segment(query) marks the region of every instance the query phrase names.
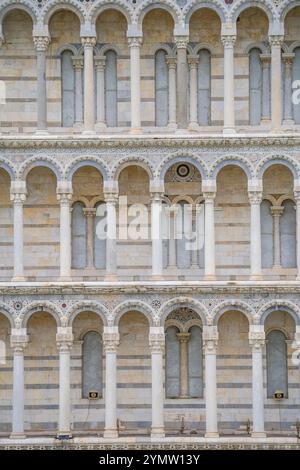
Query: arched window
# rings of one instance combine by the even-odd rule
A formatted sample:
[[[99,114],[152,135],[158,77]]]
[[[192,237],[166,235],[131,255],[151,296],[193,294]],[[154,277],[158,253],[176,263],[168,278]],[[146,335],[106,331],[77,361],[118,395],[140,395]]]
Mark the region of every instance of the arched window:
[[[85,206],[82,202],[77,202],[73,204],[72,213],[72,268],[76,269],[86,268],[87,256],[87,235],[86,218],[83,210]]]
[[[286,399],[288,396],[288,384],[287,353],[286,337],[283,332],[276,330],[272,330],[267,336],[267,347],[266,345],[267,353],[267,394],[268,398],[273,398],[276,391],[282,391]]]
[[[293,81],[299,80],[300,78],[300,47],[299,47],[294,50],[295,56],[293,62]],[[300,105],[298,104],[293,104],[293,117],[296,124],[300,124]]]
[[[117,55],[115,51],[111,50],[105,53],[106,58],[105,65],[105,100],[106,116],[106,120],[107,126],[112,127],[116,127],[118,124],[117,99]]]
[[[75,117],[75,78],[73,64],[72,59],[73,53],[69,50],[64,50],[61,55],[61,66],[62,100],[62,127],[71,127],[74,125]]]
[[[296,216],[295,203],[290,200],[285,200],[282,204],[284,208],[283,213],[280,219],[280,232],[281,254],[281,266],[285,268],[296,268]]]
[[[202,397],[203,395],[203,365],[202,342],[202,332],[199,326],[192,326],[189,331],[190,335],[188,346],[188,362],[189,366],[188,370],[189,390],[189,395],[191,398]]]
[[[272,268],[273,264],[273,218],[271,212],[271,203],[267,200],[263,200],[261,204],[261,242],[262,264],[262,268]]]
[[[177,336],[179,332],[178,328],[174,326],[169,326],[166,331],[166,365],[165,369],[166,383],[166,397],[171,398],[178,398],[180,395],[180,351],[179,342]]]
[[[155,55],[155,126],[167,126],[168,122],[168,67],[166,61],[166,52],[163,50],[158,50]]]
[[[181,201],[178,205],[178,211],[176,217],[176,249],[177,267],[182,269],[190,267],[191,263],[191,251],[189,247],[190,238],[192,230],[192,218],[191,207],[186,201]]]
[[[100,269],[105,269],[106,265],[106,239],[98,236],[101,231],[97,231],[97,224],[103,224],[105,220],[106,216],[106,206],[104,202],[101,202],[96,205],[96,215],[94,223],[95,223],[94,228],[94,262],[95,268]]]
[[[102,373],[103,375],[102,366],[102,342],[100,334],[94,331],[89,331],[91,332],[86,333],[83,340],[82,361],[82,398],[89,398],[89,392],[92,391],[98,392],[100,398],[102,395]]]
[[[199,50],[198,82],[198,121],[200,125],[204,126],[210,124],[211,120],[211,52],[205,49]]]
[[[261,121],[262,113],[262,67],[260,57],[261,52],[258,48],[254,48],[250,50],[249,55],[249,97],[250,101],[249,106],[250,121],[250,125],[259,125]]]

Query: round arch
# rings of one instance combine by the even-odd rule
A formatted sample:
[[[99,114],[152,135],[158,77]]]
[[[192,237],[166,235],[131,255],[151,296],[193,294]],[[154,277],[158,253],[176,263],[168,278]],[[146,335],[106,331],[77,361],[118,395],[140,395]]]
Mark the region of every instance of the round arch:
[[[264,325],[266,320],[269,315],[276,311],[280,311],[288,313],[294,320],[296,325],[300,325],[300,311],[299,307],[295,304],[289,301],[283,301],[277,300],[279,301],[274,301],[270,302],[261,308],[258,314],[259,318],[259,324]]]
[[[86,300],[87,301],[77,302],[68,312],[68,326],[72,327],[74,321],[76,317],[82,313],[89,312],[94,313],[102,320],[103,326],[107,326],[108,322],[107,321],[108,316],[109,318],[109,313],[107,309],[104,305],[99,302],[95,302]]]
[[[131,311],[137,312],[142,314],[148,319],[149,326],[153,326],[154,320],[154,313],[152,309],[149,305],[142,301],[136,300],[131,300],[123,302],[116,307],[112,313],[113,317],[113,322],[114,326],[118,326],[119,323],[122,316]]]
[[[0,302],[0,315],[2,315],[9,321],[11,329],[15,327],[13,316],[13,312],[11,312],[8,306],[7,306],[2,302]]]
[[[92,167],[98,170],[102,177],[104,181],[108,180],[108,169],[103,161],[97,158],[82,157],[78,157],[78,158],[72,161],[66,168],[64,172],[65,177],[68,181],[72,181],[72,179],[76,171],[84,167]]]
[[[219,0],[215,0],[214,3],[213,3],[209,1],[201,1],[201,3],[197,0],[190,1],[183,11],[185,24],[187,24],[188,25],[193,14],[197,11],[201,9],[208,9],[214,11],[218,16],[222,23],[226,23],[226,13],[224,8],[224,4],[223,2]]]
[[[284,22],[288,13],[295,8],[300,6],[300,0],[283,0],[281,7],[280,19],[283,23]]]
[[[22,318],[22,322],[21,327],[26,329],[29,319],[36,313],[46,313],[51,315],[55,319],[57,327],[62,326],[61,321],[61,312],[56,305],[51,302],[47,301],[35,301],[30,304],[22,309],[20,313]]]
[[[194,154],[185,153],[181,152],[182,153],[169,155],[165,158],[162,161],[158,167],[156,172],[156,176],[158,180],[163,181],[168,170],[174,165],[178,163],[188,163],[194,166],[199,172],[201,176],[202,180],[207,178],[208,172],[205,162],[196,155]]]
[[[16,170],[12,163],[7,160],[3,158],[0,158],[0,169],[4,170],[9,176],[11,180],[11,181],[15,179],[16,179]]]
[[[274,165],[280,165],[284,166],[291,171],[292,174],[294,178],[294,180],[298,179],[300,174],[300,170],[296,161],[289,157],[283,156],[268,156],[259,163],[256,169],[256,172],[257,178],[262,179],[267,169]]]
[[[232,22],[236,23],[237,20],[240,14],[248,9],[252,8],[256,8],[262,11],[267,17],[269,22],[269,26],[274,20],[274,17],[273,12],[271,8],[271,4],[269,7],[268,2],[268,1],[246,0],[239,0],[234,5],[231,11],[232,18]]]
[[[118,181],[121,173],[124,169],[130,166],[136,166],[140,167],[144,169],[148,175],[150,182],[153,178],[154,173],[154,169],[149,161],[145,158],[129,158],[125,157],[117,162],[115,164],[110,171],[111,179],[115,181]]]
[[[181,308],[189,308],[199,317],[201,321],[203,326],[207,324],[208,313],[204,305],[200,302],[194,299],[187,297],[176,297],[170,300],[169,300],[162,305],[159,311],[160,322],[160,326],[164,326],[167,318],[170,313]]]
[[[49,0],[46,4],[42,12],[42,20],[45,25],[49,25],[50,21],[52,17],[56,12],[65,10],[74,13],[78,18],[81,25],[85,23],[85,12],[84,7],[80,3],[73,0],[65,0],[62,2],[58,0]]]
[[[217,326],[220,319],[224,314],[230,311],[236,311],[243,314],[247,319],[250,326],[253,322],[254,312],[250,306],[245,302],[232,300],[234,301],[227,301],[223,302],[215,307],[212,312],[213,325]]]
[[[248,180],[252,179],[254,175],[254,171],[252,166],[249,161],[245,158],[240,156],[231,156],[233,157],[227,156],[229,157],[223,157],[215,161],[212,165],[210,171],[210,178],[216,179],[220,171],[224,168],[228,166],[236,166],[243,170]]]
[[[127,23],[127,28],[131,21],[131,12],[127,5],[125,1],[120,0],[116,1],[108,0],[96,0],[92,5],[90,10],[88,14],[88,20],[92,26],[96,25],[97,20],[101,14],[108,10],[113,10],[117,11],[123,15]]]
[[[3,3],[2,3],[0,15],[0,27],[3,27],[3,23],[5,19],[6,16],[12,11],[16,10],[20,10],[28,14],[32,21],[32,22],[34,26],[37,22],[37,16],[34,10],[30,4],[29,2],[25,2],[21,3],[18,1],[7,1]]]
[[[47,159],[45,158],[41,159],[33,157],[22,164],[19,170],[18,175],[19,179],[23,180],[27,180],[26,179],[30,171],[36,168],[40,167],[44,167],[50,169],[56,177],[57,182],[58,181],[62,179],[63,172],[62,169],[58,163],[53,160],[49,158]]]
[[[150,11],[157,10],[163,10],[170,14],[174,22],[174,26],[180,22],[181,13],[179,8],[175,4],[171,4],[171,2],[158,1],[153,3],[152,0],[145,0],[141,4],[136,13],[137,24],[142,28],[143,26],[143,22],[146,16]]]

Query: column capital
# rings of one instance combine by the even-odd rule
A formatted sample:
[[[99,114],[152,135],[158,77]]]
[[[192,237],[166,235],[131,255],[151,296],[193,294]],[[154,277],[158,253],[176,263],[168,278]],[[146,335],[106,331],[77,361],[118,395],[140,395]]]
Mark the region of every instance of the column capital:
[[[236,40],[236,35],[231,34],[221,35],[221,40],[224,46],[224,48],[233,48],[235,44]]]
[[[19,353],[23,353],[29,341],[29,337],[27,334],[27,329],[25,328],[15,329],[17,328],[12,328],[10,338],[10,345],[14,352]]]
[[[272,47],[274,46],[281,47],[284,40],[284,36],[283,35],[279,35],[275,34],[277,35],[270,35],[269,38],[269,43],[271,46]]]
[[[197,67],[199,63],[199,57],[196,55],[188,55],[188,62],[190,69],[197,68]]]
[[[84,61],[83,56],[72,56],[72,60],[73,66],[75,70],[82,70],[84,65]]]
[[[202,193],[215,193],[217,189],[216,182],[216,180],[214,179],[203,179],[202,182]]]
[[[10,200],[15,203],[24,203],[26,199],[27,195],[26,181],[21,181],[17,180],[11,182],[10,193]]]
[[[295,57],[295,53],[283,53],[282,55],[282,59],[284,62],[286,66],[292,66],[293,64],[294,59]]]
[[[72,331],[72,327],[58,327],[57,329],[56,340],[57,346],[60,352],[68,352],[71,350],[73,343],[74,338],[73,335]]]
[[[188,342],[190,338],[191,334],[187,332],[179,332],[181,333],[177,333],[176,335],[179,340],[180,343],[188,343]]]
[[[96,68],[103,71],[105,69],[106,57],[105,55],[97,55],[94,57],[94,61]]]
[[[216,354],[218,341],[219,337],[217,326],[203,326],[203,342],[204,346],[205,354]]]
[[[149,346],[152,353],[162,353],[164,352],[165,344],[165,335],[164,328],[162,327],[150,327],[149,338]]]
[[[96,214],[97,211],[95,207],[93,208],[87,207],[89,208],[83,208],[83,212],[86,217],[89,218],[95,218]]]
[[[82,37],[81,38],[81,42],[83,47],[86,48],[94,48],[97,42],[97,38],[93,36],[84,36]]]
[[[251,205],[254,204],[261,204],[262,200],[262,192],[260,191],[248,191],[248,195],[249,201]]]
[[[49,36],[33,36],[33,40],[35,48],[37,52],[46,52],[50,43],[50,39]]]
[[[207,202],[213,202],[216,196],[216,192],[214,191],[206,191],[204,192],[203,193],[203,197],[206,203]]]
[[[165,190],[164,181],[156,180],[151,180],[150,183],[150,190],[149,188],[150,193],[160,193],[164,194]]]
[[[177,49],[186,49],[189,41],[189,36],[187,35],[176,35],[175,37],[174,35],[174,40]]]
[[[271,212],[272,216],[276,217],[280,217],[283,213],[284,209],[284,207],[280,206],[271,206]]]
[[[140,36],[135,36],[133,37],[128,37],[128,44],[129,48],[134,47],[138,47],[140,48],[142,44],[143,40],[144,39]]]
[[[119,345],[120,339],[120,337],[117,326],[112,326],[114,327],[104,327],[103,336],[103,343],[104,349],[106,353],[109,352],[116,353]]]
[[[163,192],[155,191],[156,192],[151,192],[150,194],[151,202],[154,203],[161,203],[163,199],[164,194]]]
[[[111,192],[105,192],[104,195],[104,199],[106,203],[117,204],[119,195],[117,194],[119,193]]]
[[[70,181],[58,181],[57,184],[57,191],[56,189],[57,196],[57,200],[62,203],[69,203],[71,200],[73,195],[72,184]]]
[[[254,325],[250,325],[249,334],[249,343],[252,348],[256,350],[259,350],[264,346],[265,342],[265,336],[264,325],[260,325],[252,324]]]
[[[271,61],[271,54],[269,53],[263,53],[261,54],[260,55],[260,59],[262,63],[263,66],[269,66]]]
[[[176,65],[177,61],[176,57],[168,55],[166,57],[166,62],[168,66],[169,69],[174,69],[174,70],[176,69]]]

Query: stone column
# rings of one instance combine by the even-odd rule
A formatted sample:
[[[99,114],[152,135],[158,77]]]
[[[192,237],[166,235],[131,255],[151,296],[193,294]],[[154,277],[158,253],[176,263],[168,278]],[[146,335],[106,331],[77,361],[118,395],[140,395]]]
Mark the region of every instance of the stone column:
[[[262,119],[261,119],[263,123],[269,123],[271,119],[270,108],[270,68],[271,54],[261,54],[260,56],[262,67]]]
[[[82,80],[83,60],[83,56],[73,56],[72,58],[75,75],[75,121],[74,125],[77,127],[82,127],[83,123],[83,87]]]
[[[71,212],[72,190],[72,184],[67,181],[58,182],[57,189],[57,198],[60,203],[60,281],[67,281],[71,280],[71,246],[72,242],[71,237]]]
[[[227,134],[235,133],[235,113],[234,90],[234,46],[236,39],[236,35],[222,35],[222,42],[224,46],[224,127],[223,132]]]
[[[164,379],[163,356],[164,352],[165,340],[164,327],[150,327],[149,338],[149,342],[151,353],[152,384],[152,415],[151,438],[162,438],[165,436],[164,425],[164,387],[163,383]]]
[[[118,327],[113,326],[109,327],[105,326],[103,334],[103,344],[106,357],[106,363],[105,396],[105,423],[104,438],[114,438],[118,437],[117,422],[117,350],[119,343],[119,339]]]
[[[107,224],[106,254],[106,280],[116,280],[117,274],[117,248],[116,244],[117,240],[117,225],[116,206],[118,199],[118,194],[114,193],[105,193]]]
[[[188,36],[176,36],[174,37],[177,49],[177,122],[178,128],[183,129],[187,129],[187,92],[188,88],[187,83],[187,54]]]
[[[265,342],[265,334],[263,325],[250,325],[249,339],[250,345],[252,348],[252,399],[253,421],[252,437],[256,438],[263,437],[267,437],[264,428],[264,398],[263,375],[263,349]]]
[[[205,395],[206,417],[206,430],[205,437],[210,438],[219,436],[218,431],[217,406],[217,374],[216,361],[217,351],[218,335],[217,326],[203,326],[203,340],[205,356]]]
[[[84,208],[83,211],[87,219],[87,268],[90,269],[94,269],[94,222],[96,214],[96,208]]]
[[[168,67],[168,81],[169,87],[168,106],[169,112],[168,123],[168,127],[170,130],[174,130],[177,128],[176,117],[176,57],[167,56],[166,60]]]
[[[183,332],[185,333],[178,333],[177,335],[180,345],[180,398],[189,398],[188,373],[188,344],[190,336],[190,333]]]
[[[294,53],[284,53],[282,56],[284,62],[285,68],[285,72],[284,95],[284,119],[283,124],[288,126],[289,125],[294,125],[293,115],[292,96],[292,84],[293,66],[293,62],[295,55]]]
[[[135,134],[137,133],[141,133],[141,103],[140,80],[141,80],[140,73],[140,50],[142,42],[142,37],[128,37],[128,43],[130,50],[130,73],[131,95],[131,132]]]
[[[175,237],[176,231],[176,217],[178,210],[179,209],[175,206],[170,206],[169,208],[170,220],[170,229],[169,250],[169,267],[175,269],[177,268],[176,253],[176,241]]]
[[[151,212],[151,228],[152,250],[152,279],[161,279],[162,275],[163,267],[163,261],[162,257],[163,255],[162,232],[162,193],[152,193]]]
[[[214,206],[215,192],[203,192],[204,201],[205,207],[205,243],[204,247],[205,257],[205,279],[210,280],[215,279],[215,241]]]
[[[102,130],[106,128],[105,109],[105,66],[106,56],[97,56],[95,57],[97,88],[97,129]]]
[[[199,127],[198,122],[198,100],[197,83],[198,79],[197,75],[199,59],[198,56],[189,55],[188,60],[190,75],[190,98],[189,102],[190,108],[190,115],[189,130],[198,130]]]
[[[13,203],[13,232],[14,240],[13,244],[14,254],[14,268],[13,281],[25,281],[24,272],[24,259],[23,226],[23,205],[25,201],[27,196],[26,183],[25,181],[12,181],[11,184],[10,198]]]
[[[70,391],[70,357],[73,341],[72,327],[58,327],[56,338],[57,345],[59,352],[59,422],[58,437],[62,438],[71,438],[70,419],[71,408]]]
[[[295,190],[294,195],[296,202],[296,248],[297,268],[297,280],[300,280],[300,191],[296,191]]]
[[[200,235],[198,232],[199,229],[198,224],[198,220],[199,214],[202,209],[201,204],[200,208],[197,204],[196,206],[192,211],[192,230],[196,235],[196,239],[194,243],[194,248],[192,249],[191,256],[191,267],[195,269],[199,269],[198,254],[198,250],[199,244],[198,246],[199,236]]]
[[[84,133],[91,134],[89,133],[94,133],[95,118],[94,113],[95,106],[94,102],[95,98],[94,93],[94,58],[93,54],[96,43],[96,37],[83,37],[81,38],[84,51]]]
[[[28,343],[29,337],[28,339],[26,329],[12,329],[10,340],[13,353],[13,386],[12,409],[12,429],[11,438],[25,438],[24,429],[24,350]]]
[[[43,134],[47,132],[47,101],[46,78],[46,53],[50,41],[48,36],[34,36],[33,39],[37,55],[37,133]]]
[[[281,48],[284,37],[275,35],[276,36],[270,36],[269,40],[271,48],[271,103],[272,125],[273,132],[280,132],[281,128],[282,116],[282,110],[281,87],[282,76],[281,67]]]
[[[251,213],[250,218],[250,253],[251,279],[256,280],[261,279],[261,230],[260,209],[262,198],[262,191],[249,191],[248,195],[251,207],[250,209]]]
[[[281,268],[281,253],[280,232],[280,217],[282,216],[284,208],[281,206],[272,206],[271,209],[271,213],[273,217],[273,238],[274,248],[273,269],[277,269]]]

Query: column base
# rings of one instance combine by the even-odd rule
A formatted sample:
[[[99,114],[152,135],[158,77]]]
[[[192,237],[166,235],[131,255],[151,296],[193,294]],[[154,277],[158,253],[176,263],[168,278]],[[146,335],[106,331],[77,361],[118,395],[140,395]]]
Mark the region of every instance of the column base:
[[[151,439],[158,439],[165,438],[165,432],[163,427],[159,428],[151,428]]]
[[[171,122],[169,124],[168,122],[167,128],[170,130],[174,130],[174,132],[177,128],[177,126],[176,122]]]
[[[204,437],[207,438],[219,438],[219,433],[217,432],[206,432]]]
[[[104,430],[104,432],[103,437],[109,439],[114,439],[118,438],[118,433],[117,429],[108,429]]]
[[[69,440],[73,439],[73,437],[71,433],[69,432],[60,432],[56,435],[56,439],[59,440]]]
[[[152,275],[151,278],[153,281],[160,281],[164,279],[164,276],[160,274],[161,275],[154,274],[156,275]]]
[[[262,117],[261,120],[261,124],[266,125],[270,125],[271,123],[271,118],[267,117]]]
[[[107,126],[105,122],[97,122],[95,127],[97,132],[102,132],[107,130]]]
[[[252,432],[251,435],[252,438],[266,438],[267,436],[265,432]]]
[[[293,119],[285,119],[287,120],[283,120],[283,125],[286,126],[292,127],[296,124],[295,123]]]
[[[236,134],[236,131],[234,127],[230,127],[226,128],[228,127],[225,128],[224,126],[223,131],[223,135],[229,135]]]
[[[82,132],[82,135],[87,136],[92,136],[96,134],[95,129],[89,130],[84,129]]]
[[[199,126],[197,122],[190,122],[188,126],[188,130],[191,131],[195,131],[193,132],[197,131],[198,133],[199,129]]]
[[[131,128],[130,130],[130,134],[135,134],[133,135],[141,134],[142,132],[142,128],[138,127],[140,128]]]
[[[217,280],[217,279],[216,275],[208,274],[204,276],[204,280],[207,281],[212,281]]]
[[[24,276],[15,276],[12,278],[12,282],[26,282],[26,277]]]
[[[257,281],[261,281],[263,278],[264,277],[260,274],[258,275],[252,275],[250,276],[250,280]]]
[[[25,433],[17,432],[12,432],[9,437],[11,439],[26,439],[26,435]]]
[[[46,129],[38,129],[35,131],[35,135],[40,136],[44,136],[49,134],[49,131]]]
[[[118,279],[117,275],[113,274],[107,274],[109,275],[105,275],[104,278],[105,281],[117,281]]]

